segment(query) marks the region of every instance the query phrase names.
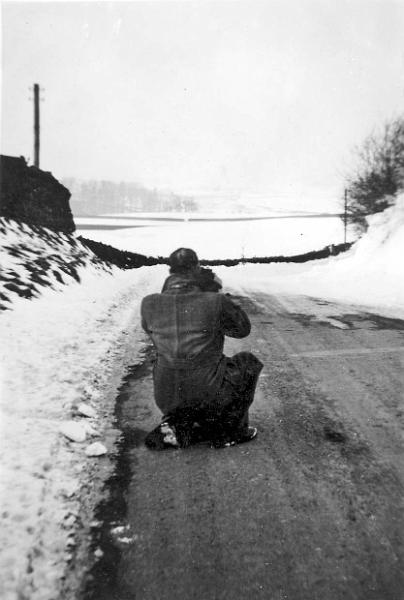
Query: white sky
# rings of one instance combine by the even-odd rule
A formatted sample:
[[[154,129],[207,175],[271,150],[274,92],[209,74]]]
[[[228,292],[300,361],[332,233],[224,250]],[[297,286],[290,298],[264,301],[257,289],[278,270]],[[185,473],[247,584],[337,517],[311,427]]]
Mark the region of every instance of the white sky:
[[[181,191],[193,189],[299,195],[319,191],[332,195],[341,194],[343,173],[349,167],[352,148],[379,124],[403,110],[404,102],[404,0],[290,0],[258,2],[251,0],[240,2],[28,2],[5,2],[2,6],[3,51],[2,112],[2,153],[33,158],[33,112],[29,88],[35,81],[45,88],[41,108],[41,167],[59,176],[139,181],[149,185]]]

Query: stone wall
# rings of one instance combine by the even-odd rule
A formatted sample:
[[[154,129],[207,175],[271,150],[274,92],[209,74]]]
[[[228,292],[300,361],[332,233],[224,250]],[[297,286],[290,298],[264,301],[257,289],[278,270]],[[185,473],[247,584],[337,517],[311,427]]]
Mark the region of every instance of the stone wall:
[[[0,215],[12,219],[66,233],[71,233],[76,229],[69,203],[70,194],[69,190],[57,181],[50,172],[46,172],[32,166],[28,166],[24,158],[0,155]]]

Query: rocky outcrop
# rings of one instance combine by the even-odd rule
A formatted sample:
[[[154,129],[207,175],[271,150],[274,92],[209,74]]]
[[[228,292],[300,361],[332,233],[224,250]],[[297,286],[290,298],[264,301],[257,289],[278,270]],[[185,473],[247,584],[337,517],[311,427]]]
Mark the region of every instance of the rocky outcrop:
[[[0,215],[8,218],[25,222],[32,225],[37,225],[69,234],[75,230],[75,226],[69,203],[70,194],[69,190],[57,181],[50,172],[43,171],[33,166],[28,166],[24,158],[0,155]]]

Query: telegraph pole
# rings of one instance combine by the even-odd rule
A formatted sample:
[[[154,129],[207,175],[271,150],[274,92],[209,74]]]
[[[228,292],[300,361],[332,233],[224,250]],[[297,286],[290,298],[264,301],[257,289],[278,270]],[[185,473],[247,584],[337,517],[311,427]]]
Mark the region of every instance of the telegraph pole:
[[[347,208],[348,192],[347,188],[345,188],[344,193],[344,244],[346,244],[347,240]]]
[[[39,84],[35,83],[33,91],[34,91],[34,166],[39,168],[40,142],[40,122],[39,99],[39,95],[40,91]]]

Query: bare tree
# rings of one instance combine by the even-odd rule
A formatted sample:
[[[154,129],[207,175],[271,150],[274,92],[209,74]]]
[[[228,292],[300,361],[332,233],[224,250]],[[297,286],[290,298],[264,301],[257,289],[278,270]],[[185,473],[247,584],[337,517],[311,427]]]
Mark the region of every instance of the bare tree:
[[[355,151],[358,161],[356,171],[347,177],[346,184],[348,191],[347,213],[348,221],[361,230],[366,230],[366,216],[379,212],[392,205],[398,192],[404,190],[404,115],[385,124],[380,132],[374,133],[367,138],[362,145]]]

